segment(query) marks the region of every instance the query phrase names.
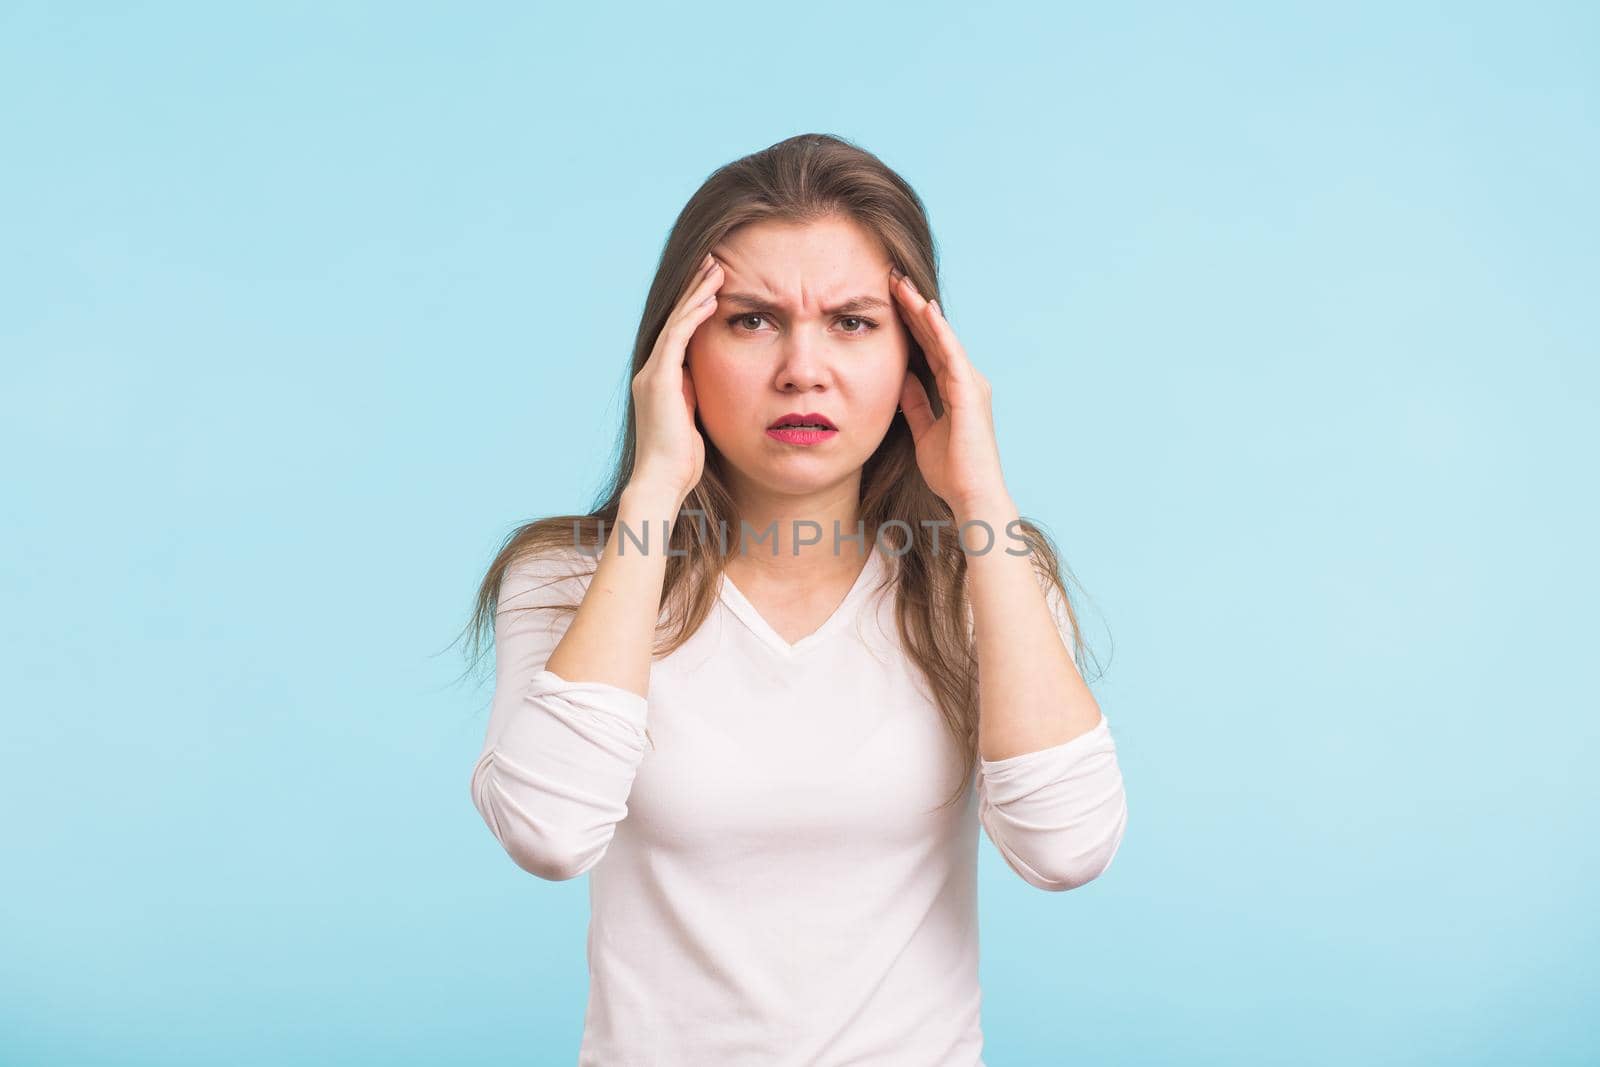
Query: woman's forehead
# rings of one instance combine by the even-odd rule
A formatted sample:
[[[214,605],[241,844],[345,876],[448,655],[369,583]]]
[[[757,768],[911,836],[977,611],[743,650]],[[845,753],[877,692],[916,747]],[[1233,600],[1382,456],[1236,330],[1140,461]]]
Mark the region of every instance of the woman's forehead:
[[[832,308],[863,300],[888,302],[888,258],[874,239],[850,229],[819,222],[805,225],[760,223],[733,233],[712,251],[723,264],[726,277],[718,301],[732,297],[732,302],[759,303],[776,307],[809,307]]]

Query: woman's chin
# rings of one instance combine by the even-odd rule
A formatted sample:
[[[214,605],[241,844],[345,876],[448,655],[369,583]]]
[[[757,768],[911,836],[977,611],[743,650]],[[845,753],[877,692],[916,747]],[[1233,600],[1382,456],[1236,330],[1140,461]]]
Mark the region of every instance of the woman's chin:
[[[744,475],[751,482],[772,493],[797,496],[825,491],[845,480],[859,468],[860,464],[850,465],[816,456],[783,457],[775,461],[770,458],[756,465],[744,469]]]

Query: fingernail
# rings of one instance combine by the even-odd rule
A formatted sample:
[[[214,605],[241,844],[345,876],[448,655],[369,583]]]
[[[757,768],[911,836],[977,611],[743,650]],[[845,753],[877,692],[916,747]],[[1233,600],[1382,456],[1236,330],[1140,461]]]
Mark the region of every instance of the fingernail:
[[[708,268],[714,263],[714,258],[712,254],[708,253],[705,257],[702,263],[702,269]]]
[[[942,319],[943,316],[942,309],[936,300],[930,300],[929,302],[936,312]]]
[[[897,280],[903,276],[903,273],[897,265],[891,265],[890,277]]]

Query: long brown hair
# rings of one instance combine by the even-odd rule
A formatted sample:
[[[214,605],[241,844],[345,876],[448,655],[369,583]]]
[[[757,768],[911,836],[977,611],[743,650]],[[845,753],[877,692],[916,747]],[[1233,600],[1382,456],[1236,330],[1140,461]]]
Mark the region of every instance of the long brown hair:
[[[706,255],[737,226],[760,221],[807,223],[831,217],[846,217],[878,236],[891,260],[909,275],[920,292],[944,305],[938,282],[937,255],[923,202],[909,184],[874,155],[838,136],[814,133],[795,136],[725,165],[711,174],[685,205],[670,232],[644,306],[633,348],[630,374],[637,374],[648,358],[673,306]],[[897,621],[903,645],[928,682],[945,724],[963,756],[965,771],[945,805],[959,802],[975,773],[978,755],[977,662],[966,590],[966,555],[950,534],[955,520],[950,507],[926,486],[917,465],[909,425],[898,417],[861,472],[860,514],[868,539],[882,527],[882,544],[898,558]],[[703,512],[704,520],[679,517],[672,530],[661,603],[668,611],[656,644],[656,657],[675,650],[697,630],[716,602],[716,582],[731,551],[716,531],[741,529],[720,456],[708,436],[703,477],[682,505]],[[475,663],[492,637],[501,584],[512,565],[550,550],[569,551],[579,545],[595,559],[616,523],[621,495],[631,478],[635,447],[635,413],[630,391],[621,428],[616,466],[594,506],[585,514],[556,515],[528,522],[509,534],[479,587],[469,628]],[[1014,530],[1027,543],[1038,575],[1058,590],[1073,625],[1073,656],[1081,659],[1084,646],[1051,537],[1024,517]],[[938,416],[944,408],[921,348],[907,330],[911,371],[920,378]],[[945,524],[936,552],[934,523]],[[574,605],[557,605],[555,610],[576,611]]]

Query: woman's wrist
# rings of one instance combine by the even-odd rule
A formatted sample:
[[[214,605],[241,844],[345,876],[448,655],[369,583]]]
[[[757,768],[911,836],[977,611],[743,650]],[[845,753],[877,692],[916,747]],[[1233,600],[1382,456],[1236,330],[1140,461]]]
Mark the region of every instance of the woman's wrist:
[[[619,517],[626,517],[632,521],[647,520],[654,526],[663,520],[669,521],[669,530],[675,524],[678,513],[687,494],[669,487],[647,482],[630,482],[624,488],[619,499]]]

